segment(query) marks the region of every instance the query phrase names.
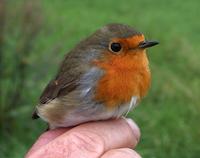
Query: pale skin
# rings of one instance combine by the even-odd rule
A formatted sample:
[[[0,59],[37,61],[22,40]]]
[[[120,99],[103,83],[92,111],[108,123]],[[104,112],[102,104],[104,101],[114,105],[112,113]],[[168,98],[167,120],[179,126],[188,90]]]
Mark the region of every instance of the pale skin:
[[[130,119],[120,119],[116,120],[101,121],[88,123],[77,126],[73,128],[61,128],[45,132],[38,139],[28,152],[25,157],[26,158],[60,158],[125,158],[142,158],[137,152],[133,150],[136,146],[139,140],[140,136],[140,131],[137,125]]]

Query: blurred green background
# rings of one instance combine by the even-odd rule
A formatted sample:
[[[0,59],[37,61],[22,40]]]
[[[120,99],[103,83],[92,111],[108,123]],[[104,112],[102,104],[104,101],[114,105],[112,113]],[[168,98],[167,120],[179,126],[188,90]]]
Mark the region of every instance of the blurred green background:
[[[199,12],[200,0],[185,1],[181,0],[131,0],[127,1],[113,0],[87,0],[83,1],[67,0],[8,0],[0,0],[0,81],[1,85],[0,92],[0,158],[22,158],[26,152],[40,134],[44,131],[46,127],[45,123],[40,120],[35,121],[31,120],[31,115],[33,108],[36,104],[43,88],[55,73],[65,53],[73,47],[77,42],[86,37],[98,28],[106,24],[115,22],[127,24],[133,26],[144,33],[147,38],[160,41],[160,45],[149,50],[150,63],[153,76],[151,89],[148,95],[142,102],[129,116],[133,118],[141,128],[142,136],[140,143],[136,149],[143,157],[154,158],[199,158],[200,154],[200,107],[199,103],[200,93],[200,29]]]

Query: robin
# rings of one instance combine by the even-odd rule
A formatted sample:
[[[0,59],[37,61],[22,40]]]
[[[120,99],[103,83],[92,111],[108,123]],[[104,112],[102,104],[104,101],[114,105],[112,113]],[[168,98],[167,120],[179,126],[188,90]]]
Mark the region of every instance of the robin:
[[[36,107],[33,117],[35,119],[40,117],[49,124],[50,129],[61,127],[66,127],[73,126],[90,121],[103,120],[120,117],[127,114],[132,108],[136,106],[141,99],[145,96],[150,86],[151,76],[148,59],[146,53],[146,48],[154,46],[158,44],[158,42],[145,40],[144,35],[129,26],[121,24],[108,24],[100,29],[84,40],[80,42],[77,46],[68,53],[61,65],[56,77],[51,80],[44,90],[40,98],[39,103]]]

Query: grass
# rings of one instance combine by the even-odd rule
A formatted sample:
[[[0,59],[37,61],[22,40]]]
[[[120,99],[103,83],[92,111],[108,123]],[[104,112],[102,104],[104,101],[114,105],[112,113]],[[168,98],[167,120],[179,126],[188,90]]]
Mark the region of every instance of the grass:
[[[45,124],[40,121],[32,121],[30,118],[33,107],[37,103],[37,99],[45,85],[54,74],[65,53],[73,47],[80,40],[90,34],[98,28],[108,23],[117,22],[131,25],[143,32],[147,38],[159,40],[161,45],[148,51],[153,78],[151,90],[147,96],[142,102],[129,116],[133,118],[141,128],[142,136],[140,143],[136,149],[143,157],[156,158],[154,157],[164,158],[168,157],[173,158],[177,158],[181,157],[188,158],[198,158],[200,154],[200,127],[199,129],[200,111],[199,101],[200,93],[200,61],[200,47],[199,43],[200,39],[199,33],[200,24],[198,14],[200,2],[197,0],[188,1],[176,0],[163,1],[159,0],[145,1],[135,0],[131,1],[107,0],[80,1],[68,0],[53,1],[43,0],[41,3],[41,7],[43,19],[43,27],[36,40],[30,54],[27,59],[29,66],[27,73],[26,83],[27,87],[23,92],[24,100],[23,104],[18,105],[17,109],[8,111],[8,115],[12,118],[12,122],[3,122],[13,130],[9,131],[5,128],[1,128],[0,145],[0,157],[13,158],[19,158],[23,156],[31,145],[45,128]],[[17,2],[11,1],[10,9],[16,5],[20,5],[19,1]],[[17,42],[15,38],[10,42]]]

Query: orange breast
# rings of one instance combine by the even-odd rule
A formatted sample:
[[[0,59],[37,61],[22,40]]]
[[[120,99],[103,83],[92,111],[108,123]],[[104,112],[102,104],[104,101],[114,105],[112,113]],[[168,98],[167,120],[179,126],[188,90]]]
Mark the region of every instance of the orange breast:
[[[134,54],[128,53],[125,55],[112,55],[111,53],[107,53],[106,56],[106,60],[100,61],[96,61],[95,64],[99,67],[103,69],[104,69],[105,73],[103,77],[101,78],[97,84],[96,91],[95,99],[99,101],[104,102],[107,106],[111,107],[130,102],[132,96],[138,96],[139,98],[143,97],[146,93],[149,87],[150,83],[150,72],[148,66],[148,60],[145,52],[139,52],[141,53]]]

